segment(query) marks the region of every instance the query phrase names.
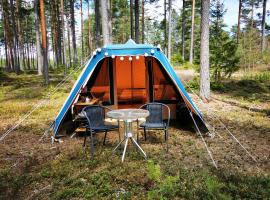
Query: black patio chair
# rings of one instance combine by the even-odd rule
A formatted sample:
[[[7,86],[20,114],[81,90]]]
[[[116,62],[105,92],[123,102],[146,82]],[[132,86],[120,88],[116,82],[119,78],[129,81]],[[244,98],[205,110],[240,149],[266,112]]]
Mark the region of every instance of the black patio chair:
[[[86,138],[90,136],[91,142],[91,149],[90,147],[92,158],[94,154],[94,136],[98,133],[104,132],[105,133],[103,143],[104,146],[106,141],[107,132],[116,130],[120,128],[119,127],[119,125],[111,125],[105,124],[105,118],[106,110],[112,110],[109,108],[104,106],[96,105],[92,105],[84,108],[82,111],[87,120],[85,137],[84,140],[84,144],[83,144],[85,147],[86,139]],[[120,134],[119,130],[118,131],[119,137],[119,142],[120,140]]]
[[[168,143],[167,143],[169,134],[168,132],[170,119],[170,108],[166,105],[161,103],[153,102],[152,103],[148,103],[141,106],[141,107],[139,108],[148,110],[150,114],[146,119],[146,121],[141,124],[140,123],[140,127],[144,129],[144,134],[145,140],[147,139],[146,136],[146,131],[149,130],[153,129],[160,130],[164,130],[164,135],[165,141],[167,144],[167,149],[168,151]],[[168,116],[166,120],[164,117],[164,110],[166,110],[168,114]]]

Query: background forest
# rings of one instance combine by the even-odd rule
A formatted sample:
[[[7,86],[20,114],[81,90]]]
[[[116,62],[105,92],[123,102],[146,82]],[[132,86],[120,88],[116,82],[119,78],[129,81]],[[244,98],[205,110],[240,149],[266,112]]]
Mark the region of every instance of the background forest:
[[[0,199],[166,199],[270,199],[270,122],[270,1],[265,0],[34,0],[0,0],[0,195]],[[96,149],[94,158],[90,157],[89,146],[82,147],[83,137],[70,138],[66,133],[53,143],[50,130],[57,115],[66,100],[86,61],[100,48],[109,43],[125,43],[131,38],[137,43],[147,43],[161,46],[161,50],[166,54],[192,100],[201,112],[210,134],[198,136],[192,127],[179,127],[179,123],[174,121],[170,122],[169,152],[163,140],[163,131],[149,131],[147,140],[143,140],[143,130],[137,130],[140,137],[140,143],[147,154],[148,160],[143,159],[134,148],[128,150],[125,162],[121,163],[120,152],[112,152],[117,140],[112,134],[108,134],[106,145],[101,145],[104,135],[98,135]],[[232,6],[237,7],[233,19],[230,15]]]
[[[156,45],[160,44],[162,48],[175,67],[184,66],[184,67],[199,66],[200,60],[200,42],[201,4],[200,0],[185,0],[181,1],[171,0],[151,0],[146,1],[130,0],[119,0],[103,1],[91,1],[57,0],[49,1],[1,0],[1,19],[0,35],[1,55],[0,66],[7,71],[19,73],[23,71],[34,70],[39,74],[47,74],[47,70],[43,68],[44,54],[41,42],[41,31],[46,37],[46,52],[50,70],[57,69],[64,72],[81,64],[97,48],[107,43],[107,38],[103,37],[102,28],[107,31],[110,36],[108,41],[114,43],[125,43],[129,38],[133,38],[137,43],[148,43]],[[249,71],[262,64],[268,64],[270,59],[269,35],[270,27],[266,20],[269,13],[266,9],[266,0],[239,0],[238,22],[229,31],[224,22],[224,16],[226,9],[222,0],[212,0],[210,7],[210,61],[212,77],[217,81],[222,77],[230,76],[234,72],[240,69]],[[107,20],[110,27],[102,27],[102,19],[104,15],[108,16]],[[43,27],[41,14],[46,22]],[[40,8],[40,3],[45,4]]]

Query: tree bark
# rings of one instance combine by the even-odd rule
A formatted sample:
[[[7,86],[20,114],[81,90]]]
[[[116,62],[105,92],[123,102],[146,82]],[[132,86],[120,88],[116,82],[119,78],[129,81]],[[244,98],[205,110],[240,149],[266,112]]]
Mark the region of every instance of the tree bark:
[[[18,74],[20,73],[20,68],[18,60],[18,56],[17,52],[18,53],[17,49],[18,45],[18,38],[16,24],[15,15],[13,0],[10,0],[10,4],[11,18],[12,23],[13,39],[13,53],[14,65],[14,69],[17,75]]]
[[[81,19],[81,65],[83,64],[84,56],[84,27],[83,12],[83,0],[80,0],[80,5],[81,3],[80,9],[81,13],[80,11]]]
[[[133,0],[130,0],[130,35],[131,39],[134,39],[134,26],[133,25],[134,21],[133,18],[134,20],[133,11],[133,4],[134,6]]]
[[[167,54],[167,4],[166,0],[164,0],[164,49],[166,56]]]
[[[67,33],[68,44],[68,48],[69,62],[69,67],[71,67],[72,66],[71,53],[70,40],[71,42],[70,35],[70,31],[71,33],[70,28],[70,27],[67,21],[66,25]],[[68,15],[67,18],[68,20]]]
[[[139,43],[140,34],[139,19],[139,0],[135,0],[134,9],[135,7],[135,42],[138,43]]]
[[[100,16],[100,1],[98,0],[93,1],[95,2],[95,29],[96,27],[95,33],[96,47],[99,47],[101,44],[100,36],[101,34]]]
[[[141,30],[142,28],[141,33],[141,38],[142,44],[144,44],[144,40],[145,34],[144,36],[145,28],[145,21],[144,23],[145,18],[144,14],[145,10],[144,6],[145,4],[145,0],[142,0],[142,11],[141,26]]]
[[[190,39],[191,37],[190,44],[190,50],[189,61],[192,65],[193,61],[193,55],[194,49],[193,51],[194,45],[194,26],[195,10],[195,0],[193,0],[192,3],[192,17],[191,28],[191,32]]]
[[[201,41],[200,60],[200,95],[202,99],[208,101],[210,98],[210,81],[209,62],[209,18],[210,0],[203,0],[201,4]]]
[[[239,6],[238,13],[238,17],[237,32],[237,43],[239,43],[240,33],[241,18],[242,8],[242,0],[239,0]]]
[[[36,0],[34,1],[35,17],[35,25],[36,39],[36,43],[37,59],[37,63],[38,75],[42,75],[43,73],[43,67],[42,63],[43,59],[43,56],[41,52],[42,51],[40,41],[40,28],[39,23],[40,23],[39,19],[38,8],[38,0]]]
[[[172,28],[171,18],[172,12],[172,0],[168,0],[168,13],[169,11],[168,16],[168,60],[171,61],[171,44]]]
[[[91,26],[91,22],[90,7],[90,0],[88,0],[88,5],[87,3],[88,7],[88,55],[91,53],[92,49],[92,41]]]
[[[103,45],[106,45],[112,43],[111,23],[110,16],[109,2],[108,0],[104,0],[100,2],[101,4],[101,10],[102,26],[103,41]]]
[[[182,42],[182,58],[184,62],[185,59],[185,22],[186,24],[185,11],[186,2],[187,1],[183,0],[182,16],[182,34],[181,38]]]
[[[48,85],[49,83],[49,72],[48,67],[47,50],[47,39],[46,26],[45,13],[45,9],[44,0],[39,0],[40,4],[40,13],[41,29],[42,43],[43,61],[44,77],[44,81],[45,85]]]
[[[64,66],[64,75],[66,75],[66,70],[67,72],[66,65],[66,52],[65,37],[65,24],[64,9],[64,1],[62,0],[60,0],[61,17],[62,37],[62,44],[63,48],[62,53],[62,63]]]
[[[267,0],[263,0],[263,9],[262,22],[262,26],[261,30],[262,28],[262,33],[261,38],[262,36],[261,41],[262,41],[261,48],[262,52],[265,50],[266,46],[265,30],[265,26],[266,10],[266,6]]]
[[[73,63],[77,63],[77,52],[76,41],[75,26],[75,21],[74,6],[74,0],[70,0],[70,19],[71,31],[72,39],[73,55]]]

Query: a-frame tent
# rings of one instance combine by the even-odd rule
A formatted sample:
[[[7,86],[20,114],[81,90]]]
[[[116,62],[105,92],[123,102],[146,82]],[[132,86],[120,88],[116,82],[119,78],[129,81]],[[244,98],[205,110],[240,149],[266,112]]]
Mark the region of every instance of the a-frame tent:
[[[129,40],[126,44],[114,45],[108,45],[103,48],[97,49],[82,71],[56,118],[54,122],[54,136],[56,137],[59,132],[64,131],[71,131],[75,129],[73,121],[74,117],[78,114],[82,107],[88,104],[89,100],[93,99],[98,100],[99,104],[103,104],[112,108],[121,108],[138,107],[143,104],[149,102],[159,102],[167,104],[171,109],[171,117],[176,120],[180,118],[180,122],[185,118],[190,119],[190,112],[198,124],[205,126],[202,115],[189,96],[179,78],[173,69],[168,60],[159,47],[155,47],[151,45],[143,44],[136,44],[133,40]]]

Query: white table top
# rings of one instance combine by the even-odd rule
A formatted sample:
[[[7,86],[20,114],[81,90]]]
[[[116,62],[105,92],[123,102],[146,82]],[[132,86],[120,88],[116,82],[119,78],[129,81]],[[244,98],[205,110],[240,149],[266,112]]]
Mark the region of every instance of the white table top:
[[[149,111],[142,109],[117,109],[119,110],[114,110],[107,112],[107,116],[110,118],[120,120],[136,120],[140,118],[145,118],[149,116]]]

